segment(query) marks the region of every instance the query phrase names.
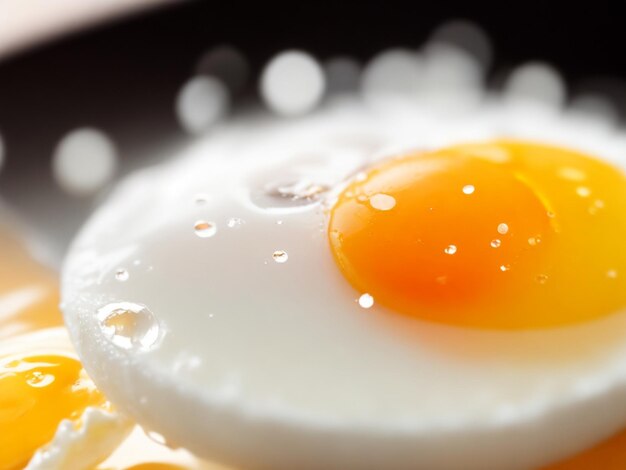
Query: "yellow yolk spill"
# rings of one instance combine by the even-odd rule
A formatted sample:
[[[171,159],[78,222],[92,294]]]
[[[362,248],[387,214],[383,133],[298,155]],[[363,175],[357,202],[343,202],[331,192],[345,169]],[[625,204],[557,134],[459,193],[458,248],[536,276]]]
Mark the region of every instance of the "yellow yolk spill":
[[[614,167],[578,152],[550,146],[518,141],[496,141],[492,143],[463,145],[428,153],[415,153],[384,161],[346,187],[331,210],[328,233],[333,254],[343,274],[359,293],[368,293],[380,304],[396,312],[435,322],[484,328],[509,329],[541,328],[587,321],[613,313],[626,307],[626,252],[623,248],[626,232],[626,176]]]
[[[45,343],[32,346],[39,352],[29,353],[4,351],[8,354],[0,357],[0,470],[23,468],[38,448],[48,443],[54,435],[61,420],[66,418],[75,420],[78,427],[82,413],[87,406],[108,406],[107,402],[85,374],[79,361],[67,355],[42,353],[46,348]],[[58,306],[59,298],[57,276],[33,259],[21,242],[10,231],[2,230],[0,234],[0,334],[0,341],[4,343],[12,337],[29,332],[63,324]]]
[[[6,357],[0,360],[0,470],[22,468],[28,461],[36,450],[51,440],[61,420],[66,419],[78,420],[87,406],[106,406],[106,400],[86,376],[79,361],[73,358],[61,355],[24,355]]]
[[[0,340],[19,334],[42,328],[62,325],[62,318],[58,308],[59,299],[58,282],[55,275],[32,258],[17,239],[5,231],[0,231],[0,297]]]

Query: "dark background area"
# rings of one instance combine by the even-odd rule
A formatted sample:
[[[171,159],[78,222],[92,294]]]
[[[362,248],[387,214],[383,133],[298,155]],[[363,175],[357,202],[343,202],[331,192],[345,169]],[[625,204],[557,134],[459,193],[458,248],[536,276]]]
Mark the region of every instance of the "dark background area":
[[[135,154],[166,155],[189,140],[177,126],[173,110],[173,102],[179,87],[193,73],[196,60],[211,46],[228,43],[244,52],[252,64],[250,95],[255,91],[254,79],[265,62],[275,53],[288,48],[302,48],[321,59],[346,54],[365,61],[378,51],[393,46],[418,48],[443,21],[461,18],[468,19],[483,27],[494,44],[494,66],[489,74],[493,83],[498,76],[498,71],[529,60],[542,60],[553,64],[563,73],[572,90],[590,78],[608,76],[626,80],[626,14],[621,14],[619,2],[569,2],[566,8],[550,2],[451,2],[338,1],[332,2],[291,2],[283,4],[236,1],[204,1],[186,2],[131,17],[50,43],[0,62],[0,131],[6,146],[6,162],[0,174],[0,194],[42,225],[54,223],[56,209],[87,214],[94,201],[73,199],[61,193],[52,181],[49,168],[51,154],[57,142],[71,128],[88,125],[103,129],[115,139],[122,156],[122,174],[138,165]],[[50,209],[40,209],[42,192],[58,202]],[[59,237],[69,237],[75,226],[59,232]],[[626,86],[618,83],[618,91],[626,94]]]
[[[56,141],[67,125],[88,123],[113,130],[123,124],[137,127],[137,132],[151,131],[142,127],[167,123],[143,123],[147,114],[157,114],[170,108],[177,89],[191,73],[198,57],[212,45],[227,43],[236,46],[247,55],[253,66],[253,78],[272,54],[287,48],[302,48],[322,59],[339,54],[348,54],[364,61],[383,48],[394,46],[418,47],[438,25],[447,20],[458,18],[470,19],[483,27],[494,43],[495,63],[490,76],[498,76],[498,69],[530,60],[548,61],[562,71],[573,88],[588,77],[609,76],[626,78],[626,14],[621,14],[618,3],[570,2],[566,8],[547,2],[510,1],[506,2],[407,2],[379,1],[291,2],[281,5],[264,2],[222,1],[198,1],[184,3],[139,15],[80,34],[76,34],[0,63],[0,130],[8,144],[21,142],[26,134],[32,138]]]

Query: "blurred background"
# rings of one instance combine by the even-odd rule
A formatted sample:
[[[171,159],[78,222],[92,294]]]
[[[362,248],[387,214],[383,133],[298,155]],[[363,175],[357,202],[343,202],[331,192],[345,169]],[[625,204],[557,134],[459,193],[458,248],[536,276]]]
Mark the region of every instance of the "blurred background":
[[[86,126],[104,131],[111,139],[119,158],[118,174],[123,174],[139,166],[164,159],[193,139],[180,127],[173,108],[181,86],[198,71],[198,60],[208,51],[220,45],[230,45],[245,55],[246,83],[235,95],[235,106],[256,98],[258,77],[267,61],[279,51],[295,48],[305,50],[321,61],[344,55],[363,64],[375,54],[391,47],[418,48],[442,25],[451,20],[464,19],[480,27],[491,40],[492,49],[486,53],[488,84],[496,89],[512,66],[536,60],[552,64],[564,75],[569,92],[598,89],[612,97],[620,113],[626,92],[625,16],[619,13],[619,3],[571,2],[566,9],[544,2],[456,2],[396,2],[392,1],[296,2],[280,5],[266,2],[218,1],[143,2],[128,11],[122,7],[115,15],[98,9],[108,2],[82,2],[93,6],[94,17],[79,30],[68,20],[36,44],[27,42],[0,57],[0,133],[4,156],[0,172],[0,196],[19,210],[31,225],[51,239],[60,254],[81,222],[103,193],[78,198],[56,185],[50,168],[53,152],[67,131]],[[14,24],[10,9],[0,7],[0,27]],[[53,1],[37,4],[41,19],[53,14]],[[108,21],[96,22],[98,15],[110,17]]]

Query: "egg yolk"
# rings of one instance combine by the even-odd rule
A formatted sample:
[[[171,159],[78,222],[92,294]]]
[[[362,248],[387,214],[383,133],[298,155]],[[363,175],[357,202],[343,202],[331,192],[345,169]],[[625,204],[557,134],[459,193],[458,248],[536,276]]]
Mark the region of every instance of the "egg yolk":
[[[79,361],[70,357],[52,354],[48,355],[8,356],[0,360],[0,470],[22,468],[38,448],[46,444],[52,439],[61,420],[66,419],[78,420],[87,406],[106,406],[106,401],[86,376]]]
[[[522,141],[496,141],[491,143],[462,145],[428,153],[417,152],[384,161],[356,178],[342,191],[330,213],[328,235],[334,257],[342,273],[360,294],[368,293],[379,304],[399,313],[435,322],[484,328],[517,329],[548,327],[586,321],[606,315],[626,307],[626,250],[623,242],[626,238],[626,178],[621,171],[592,157],[566,149]]]
[[[62,318],[58,308],[59,298],[58,282],[55,275],[48,269],[33,259],[19,240],[7,231],[0,231],[0,297],[0,340],[19,334],[42,328],[62,325]]]

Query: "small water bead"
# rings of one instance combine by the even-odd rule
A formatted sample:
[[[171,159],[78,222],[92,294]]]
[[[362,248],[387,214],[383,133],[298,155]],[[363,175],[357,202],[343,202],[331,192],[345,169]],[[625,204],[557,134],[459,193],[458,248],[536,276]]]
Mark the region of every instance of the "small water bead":
[[[230,218],[227,222],[227,226],[230,228],[235,228],[245,224],[245,221],[243,219],[239,218]]]
[[[194,228],[196,235],[201,238],[207,238],[211,237],[215,235],[217,231],[216,225],[212,222],[200,220],[195,223]]]
[[[156,345],[160,337],[160,329],[157,321],[152,312],[144,305],[128,302],[110,303],[97,311],[97,317],[101,331],[105,337],[115,345],[125,350],[136,349],[146,350]]]
[[[282,250],[278,250],[274,252],[272,256],[275,262],[278,263],[285,263],[288,259],[288,254],[286,251]]]
[[[510,266],[511,265],[506,264],[504,265],[502,265],[499,267],[500,271],[505,272],[509,271],[511,269]]]
[[[359,297],[358,302],[360,307],[367,309],[371,308],[374,304],[374,299],[370,294],[366,293],[364,293]]]
[[[536,236],[534,237],[530,237],[528,240],[528,242],[530,246],[536,246],[540,244],[541,242],[541,238],[540,236]]]
[[[452,245],[448,245],[444,250],[444,253],[449,255],[453,255],[457,252],[457,248],[455,245],[451,244]]]
[[[595,215],[596,214],[602,209],[605,207],[604,203],[605,202],[597,198],[588,209],[588,211],[591,215]]]
[[[509,226],[505,223],[500,223],[497,227],[497,232],[503,235],[508,233],[509,229]]]
[[[130,276],[129,272],[125,269],[121,268],[115,272],[115,279],[121,282],[124,282],[128,280]]]
[[[617,271],[613,269],[607,271],[606,276],[611,279],[616,279],[618,275]]]
[[[366,180],[367,178],[367,173],[363,171],[361,171],[357,173],[354,178],[356,182],[362,182]]]
[[[590,196],[591,192],[591,191],[588,187],[582,186],[581,186],[576,189],[576,194],[581,197],[586,197]]]
[[[556,214],[555,213],[551,211],[547,211],[547,214],[546,212],[547,217],[551,218],[555,218]]]
[[[475,187],[472,185],[465,185],[462,190],[463,193],[467,195],[470,195],[474,193],[475,191]]]
[[[392,209],[396,206],[396,201],[394,197],[383,193],[378,193],[370,197],[369,201],[372,208],[383,211],[387,211]]]
[[[37,388],[42,388],[47,386],[51,384],[55,381],[55,377],[50,374],[45,374],[39,371],[34,371],[29,374],[25,382],[32,387]]]
[[[570,167],[564,167],[558,170],[558,175],[562,178],[570,181],[579,182],[584,181],[587,177],[584,171],[576,168]]]
[[[538,274],[535,279],[538,283],[543,285],[544,283],[545,285],[548,280],[548,276],[545,274]]]
[[[501,245],[501,240],[497,239],[495,239],[491,241],[490,246],[494,248],[499,248]]]

